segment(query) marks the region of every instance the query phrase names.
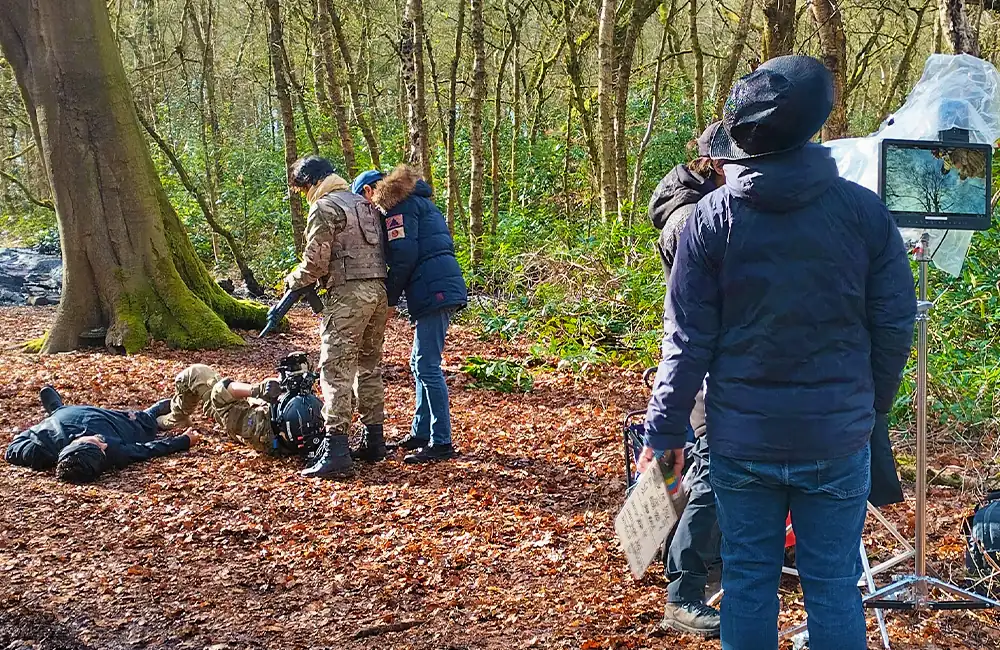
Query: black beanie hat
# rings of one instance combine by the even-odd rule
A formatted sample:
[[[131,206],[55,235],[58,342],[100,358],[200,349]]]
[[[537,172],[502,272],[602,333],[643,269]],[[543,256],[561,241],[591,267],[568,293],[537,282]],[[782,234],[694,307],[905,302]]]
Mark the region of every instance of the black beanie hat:
[[[86,483],[96,480],[101,474],[105,458],[105,454],[95,443],[88,443],[70,444],[60,452],[56,470],[57,478],[73,483]]]

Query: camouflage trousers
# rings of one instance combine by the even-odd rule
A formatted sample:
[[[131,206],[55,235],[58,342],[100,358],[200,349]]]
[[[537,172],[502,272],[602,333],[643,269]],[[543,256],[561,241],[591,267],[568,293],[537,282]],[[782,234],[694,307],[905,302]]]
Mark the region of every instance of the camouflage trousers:
[[[328,289],[323,320],[321,324],[320,381],[324,399],[323,415],[327,431],[347,434],[352,420],[355,395],[357,407],[364,424],[379,425],[384,423],[384,396],[380,366],[388,308],[384,281],[380,279],[349,281],[344,285]]]
[[[260,400],[234,397],[228,389],[229,380],[221,378],[212,367],[194,363],[175,377],[175,394],[171,400],[171,412],[166,419],[166,425],[182,425],[200,404],[204,411],[222,426],[231,440],[251,447],[263,453],[276,454],[276,437],[271,425],[270,405]]]

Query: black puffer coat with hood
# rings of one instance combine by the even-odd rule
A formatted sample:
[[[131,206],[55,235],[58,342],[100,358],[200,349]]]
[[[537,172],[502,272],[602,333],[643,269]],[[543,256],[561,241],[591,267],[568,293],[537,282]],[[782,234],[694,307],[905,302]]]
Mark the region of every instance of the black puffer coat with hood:
[[[665,282],[668,282],[681,232],[699,200],[717,187],[713,182],[688,169],[687,165],[677,165],[658,184],[651,197],[648,209],[649,217],[652,223],[660,232],[656,247],[663,267]]]
[[[706,397],[707,421],[713,453],[741,460],[773,462],[825,461],[848,456],[868,444],[877,413],[889,412],[911,349],[916,308],[913,278],[902,237],[876,194],[841,178],[828,148],[807,143],[802,149],[725,167],[726,185],[700,200],[681,240],[665,303],[663,353],[647,415],[647,444],[657,451],[683,448],[685,425],[703,378],[708,375]]]

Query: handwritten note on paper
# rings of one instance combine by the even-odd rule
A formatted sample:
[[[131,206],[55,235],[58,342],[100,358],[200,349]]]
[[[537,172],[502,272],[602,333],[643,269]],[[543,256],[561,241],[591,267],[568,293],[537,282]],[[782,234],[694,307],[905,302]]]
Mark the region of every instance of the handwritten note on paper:
[[[615,529],[620,543],[626,555],[630,569],[636,579],[641,579],[650,565],[678,517],[658,462],[652,464],[641,477],[615,521]]]

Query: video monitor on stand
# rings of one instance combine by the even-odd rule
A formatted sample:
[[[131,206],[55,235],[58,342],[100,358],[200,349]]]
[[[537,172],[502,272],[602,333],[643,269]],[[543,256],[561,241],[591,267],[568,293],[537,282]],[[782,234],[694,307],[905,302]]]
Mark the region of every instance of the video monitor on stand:
[[[1000,608],[1000,601],[957,587],[927,573],[927,401],[928,313],[932,305],[927,296],[927,266],[935,254],[929,250],[930,231],[965,230],[989,230],[992,219],[991,191],[992,145],[970,143],[969,132],[963,129],[952,128],[938,133],[939,141],[882,140],[879,173],[879,193],[899,227],[915,229],[922,233],[915,249],[914,258],[918,263],[916,404],[917,408],[914,572],[863,598],[866,607],[878,609],[908,609],[912,610]],[[951,599],[937,599],[937,594],[947,594]]]
[[[992,221],[991,188],[992,147],[987,144],[968,143],[968,132],[960,129],[951,129],[939,134],[940,141],[892,140],[887,138],[881,142],[879,173],[879,193],[899,227],[929,230],[989,230]]]

